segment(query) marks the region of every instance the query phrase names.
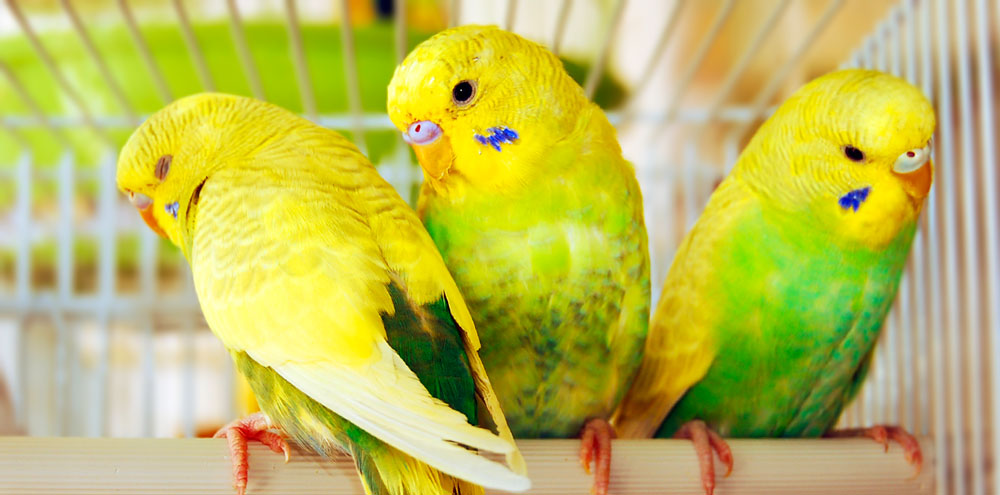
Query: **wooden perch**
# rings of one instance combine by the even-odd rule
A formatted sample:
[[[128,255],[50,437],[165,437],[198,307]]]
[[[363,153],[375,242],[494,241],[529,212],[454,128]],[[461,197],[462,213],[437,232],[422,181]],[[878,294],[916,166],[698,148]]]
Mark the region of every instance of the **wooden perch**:
[[[230,462],[225,439],[107,439],[0,437],[0,494],[194,494],[232,495]],[[731,477],[719,479],[716,494],[932,494],[934,487],[934,448],[928,439],[921,440],[925,462],[921,473],[914,477],[914,468],[905,462],[901,448],[892,443],[887,454],[879,445],[868,439],[828,439],[824,440],[730,440],[736,464]],[[702,494],[696,459],[690,442],[682,440],[616,440],[613,445],[611,494]],[[364,493],[348,456],[325,459],[299,451],[293,454],[291,463],[283,464],[283,457],[256,443],[251,443],[249,495],[262,494],[335,495]],[[584,473],[577,456],[579,445],[576,440],[519,440],[533,483],[532,494],[589,494],[592,478]],[[716,469],[724,474],[724,468],[716,461]]]

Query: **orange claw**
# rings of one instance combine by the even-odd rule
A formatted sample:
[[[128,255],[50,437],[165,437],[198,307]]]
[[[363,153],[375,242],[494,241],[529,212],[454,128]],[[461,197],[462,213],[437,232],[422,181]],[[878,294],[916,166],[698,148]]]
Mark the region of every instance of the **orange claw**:
[[[610,482],[611,448],[611,439],[615,437],[615,432],[612,426],[606,421],[602,419],[591,419],[585,425],[582,432],[580,455],[580,460],[586,472],[590,474],[590,465],[593,460],[595,467],[594,483],[591,491],[592,495],[607,495]]]
[[[851,437],[868,437],[883,445],[885,451],[888,452],[889,440],[893,440],[900,444],[904,451],[904,455],[907,462],[915,466],[917,475],[921,472],[923,458],[919,442],[915,437],[899,426],[876,425],[871,427],[836,430],[827,433],[823,436],[834,438]]]
[[[248,482],[248,439],[256,440],[267,446],[276,453],[284,454],[286,464],[290,455],[290,447],[282,436],[272,431],[273,426],[263,413],[259,412],[245,418],[232,421],[214,434],[213,438],[227,438],[231,455],[233,469],[234,487],[238,495],[245,495]]]
[[[733,469],[733,460],[731,449],[721,436],[709,429],[702,420],[693,420],[686,423],[674,434],[674,438],[682,438],[691,440],[694,445],[699,461],[703,486],[707,495],[713,495],[715,486],[715,474],[713,458],[713,450],[716,452],[721,462],[727,466],[726,477],[730,475]]]

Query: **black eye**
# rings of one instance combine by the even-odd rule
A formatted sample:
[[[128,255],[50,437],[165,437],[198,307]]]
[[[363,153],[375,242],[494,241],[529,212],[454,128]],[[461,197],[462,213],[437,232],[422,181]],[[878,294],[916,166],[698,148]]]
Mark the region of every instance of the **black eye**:
[[[457,104],[462,105],[469,102],[475,94],[475,84],[471,81],[462,81],[455,85],[452,92],[454,102]]]
[[[865,157],[862,151],[852,146],[846,146],[844,149],[844,153],[846,157],[853,161],[858,162],[863,161]]]

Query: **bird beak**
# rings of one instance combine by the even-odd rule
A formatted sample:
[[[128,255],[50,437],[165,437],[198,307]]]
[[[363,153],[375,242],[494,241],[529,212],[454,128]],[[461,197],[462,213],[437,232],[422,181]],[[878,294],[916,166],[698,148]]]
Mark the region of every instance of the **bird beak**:
[[[168,237],[156,220],[153,214],[153,199],[146,195],[141,193],[130,192],[128,193],[130,202],[138,211],[149,228],[160,236],[164,238]]]
[[[440,180],[448,173],[454,161],[454,155],[448,138],[436,123],[424,120],[415,122],[409,125],[407,131],[403,133],[403,139],[412,146],[419,162],[427,178],[436,180]]]
[[[912,198],[923,199],[928,195],[933,179],[933,165],[930,159],[931,151],[930,144],[922,148],[907,151],[898,157],[892,168],[893,175],[902,183],[904,189]]]

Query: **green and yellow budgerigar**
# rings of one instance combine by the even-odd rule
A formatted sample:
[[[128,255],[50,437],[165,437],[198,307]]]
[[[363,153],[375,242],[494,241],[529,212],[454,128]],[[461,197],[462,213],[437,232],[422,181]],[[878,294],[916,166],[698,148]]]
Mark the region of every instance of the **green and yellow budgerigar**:
[[[615,130],[599,107],[588,100],[580,86],[565,71],[559,59],[541,45],[497,28],[469,25],[443,31],[416,47],[396,70],[388,91],[388,114],[415,151],[425,176],[418,204],[419,214],[466,298],[483,339],[482,357],[516,437],[571,437],[583,432],[581,459],[587,469],[595,458],[597,493],[608,489],[611,430],[606,421],[637,370],[649,316],[649,262],[641,196],[632,165],[622,157]]]
[[[930,141],[935,128],[934,108],[918,89],[896,77],[868,70],[845,70],[822,76],[799,89],[759,129],[678,249],[654,316],[641,369],[612,422],[624,437],[670,436],[677,434],[694,438],[703,460],[703,479],[709,493],[714,485],[712,446],[727,456],[729,448],[705,426],[729,437],[813,437],[828,434],[866,376],[882,323],[893,302],[923,204],[931,185]],[[896,427],[875,427],[856,431],[885,442],[888,436],[905,445],[908,459],[920,466],[919,445],[906,433]]]
[[[178,246],[190,262],[198,297],[210,328],[221,339],[252,388],[263,411],[224,430],[233,451],[237,491],[244,493],[247,483],[246,440],[251,437],[288,454],[284,439],[268,429],[274,426],[305,447],[326,454],[342,449],[352,454],[367,494],[482,493],[482,486],[515,491],[525,491],[531,484],[477,353],[479,339],[463,298],[417,217],[352,144],[343,137],[273,105],[248,98],[217,94],[202,94],[180,99],[151,116],[131,137],[120,154],[117,183],[152,228]],[[510,467],[480,456],[473,449],[505,454]]]

